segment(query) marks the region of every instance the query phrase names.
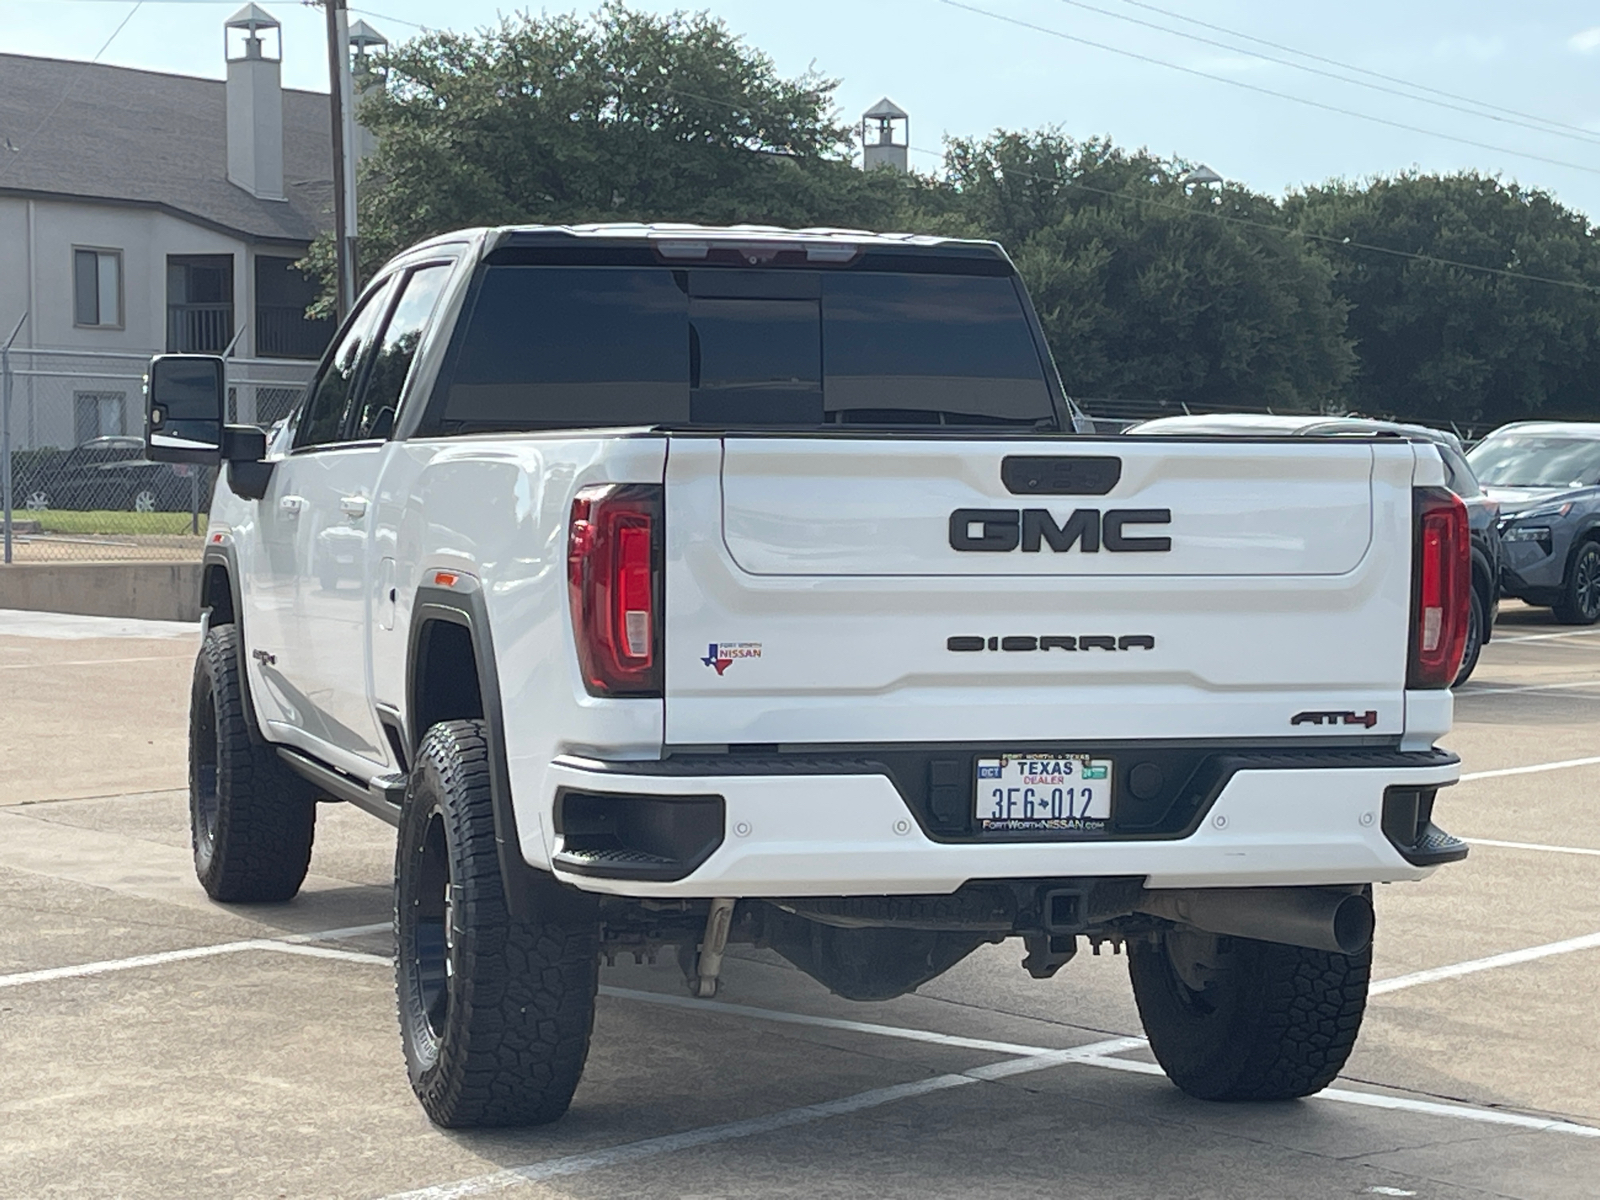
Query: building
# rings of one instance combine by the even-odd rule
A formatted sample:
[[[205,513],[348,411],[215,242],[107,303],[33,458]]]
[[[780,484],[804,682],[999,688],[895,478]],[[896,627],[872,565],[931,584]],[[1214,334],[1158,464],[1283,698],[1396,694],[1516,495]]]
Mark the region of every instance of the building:
[[[16,342],[13,444],[19,448],[74,445],[96,436],[142,432],[138,378],[144,358],[159,351],[231,353],[237,419],[271,421],[291,404],[332,333],[331,323],[304,317],[319,288],[293,267],[320,232],[332,226],[331,140],[328,96],[281,87],[279,26],[253,3],[227,21],[226,81],[0,53],[0,343],[27,312]]]

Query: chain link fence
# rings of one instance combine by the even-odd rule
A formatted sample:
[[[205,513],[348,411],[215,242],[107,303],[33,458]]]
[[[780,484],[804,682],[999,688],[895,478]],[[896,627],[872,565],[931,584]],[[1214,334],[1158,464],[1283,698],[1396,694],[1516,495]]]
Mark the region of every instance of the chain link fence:
[[[0,442],[9,434],[10,489],[0,502],[9,501],[10,527],[3,562],[173,560],[200,557],[207,518],[216,469],[148,461],[143,454],[144,411],[143,378],[151,355],[132,352],[95,352],[12,347],[0,362],[0,381],[9,405]],[[287,416],[301,395],[315,364],[299,360],[227,359],[228,422],[268,427]]]

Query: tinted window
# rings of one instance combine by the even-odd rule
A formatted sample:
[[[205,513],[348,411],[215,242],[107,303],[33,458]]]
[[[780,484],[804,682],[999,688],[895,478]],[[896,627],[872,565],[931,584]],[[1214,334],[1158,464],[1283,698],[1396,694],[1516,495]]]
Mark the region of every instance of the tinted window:
[[[1055,412],[1018,288],[1010,278],[931,274],[713,271],[660,268],[493,265],[484,272],[470,316],[459,331],[421,432],[598,427],[632,424],[740,426],[841,424],[1055,426]]]
[[[825,277],[823,306],[826,386],[825,407],[832,421],[885,421],[945,424],[1031,424],[1055,419],[1040,357],[1031,335],[1017,289],[1009,278],[926,275],[866,274]]]
[[[353,435],[356,440],[387,437],[392,427],[402,390],[423,333],[449,274],[448,263],[422,267],[411,273],[404,285],[382,335],[378,340],[361,394],[360,408]]]
[[[689,347],[686,293],[667,269],[496,266],[486,272],[463,337],[453,349],[454,367],[437,421],[426,423],[442,430],[575,428],[688,421],[689,415]]]
[[[816,424],[823,420],[822,354],[819,306],[817,300],[694,298],[690,308],[692,422],[717,425]]]
[[[296,447],[331,443],[341,439],[351,393],[375,325],[385,309],[393,284],[392,280],[367,296],[335,346],[298,423],[295,440]]]
[[[1539,436],[1507,436],[1488,439],[1473,449],[1467,458],[1480,483],[1490,486],[1564,488],[1600,484],[1600,440]]]

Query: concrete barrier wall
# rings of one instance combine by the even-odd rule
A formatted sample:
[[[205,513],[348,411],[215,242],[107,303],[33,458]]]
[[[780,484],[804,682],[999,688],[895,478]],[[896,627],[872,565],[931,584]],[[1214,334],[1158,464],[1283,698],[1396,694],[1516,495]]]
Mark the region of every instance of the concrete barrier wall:
[[[0,608],[148,619],[197,621],[200,614],[200,585],[202,564],[198,561],[169,562],[67,563],[29,563],[0,566]]]

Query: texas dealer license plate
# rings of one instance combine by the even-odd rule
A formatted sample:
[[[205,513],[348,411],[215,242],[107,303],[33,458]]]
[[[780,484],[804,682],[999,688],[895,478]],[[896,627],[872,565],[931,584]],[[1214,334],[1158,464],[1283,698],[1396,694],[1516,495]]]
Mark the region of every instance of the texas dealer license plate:
[[[1057,755],[1042,753],[1022,753],[976,758],[975,818],[980,832],[1106,832],[1111,811],[1112,761],[1085,754]]]

